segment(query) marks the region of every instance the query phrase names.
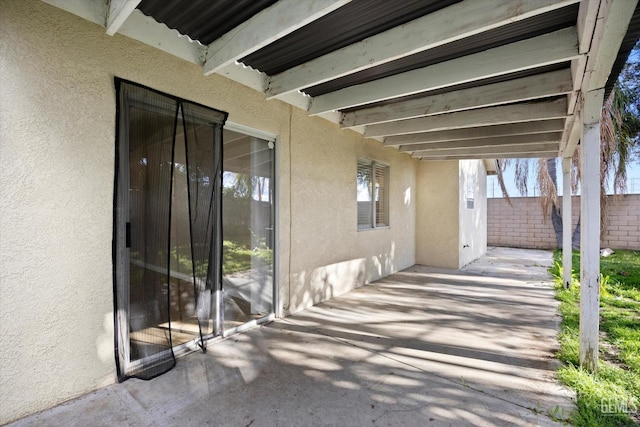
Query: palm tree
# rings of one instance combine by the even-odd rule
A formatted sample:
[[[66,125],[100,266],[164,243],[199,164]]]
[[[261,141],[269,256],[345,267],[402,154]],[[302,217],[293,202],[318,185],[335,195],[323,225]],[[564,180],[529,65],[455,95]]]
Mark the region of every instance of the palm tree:
[[[616,84],[605,102],[601,111],[601,160],[600,164],[601,190],[601,231],[606,223],[607,205],[610,199],[606,195],[608,187],[613,190],[614,199],[626,191],[626,170],[634,157],[640,160],[640,41],[632,50]],[[556,237],[558,247],[562,247],[562,220],[558,203],[557,188],[557,159],[510,159],[501,161],[498,170],[498,182],[503,195],[509,204],[511,203],[504,181],[503,174],[507,167],[513,166],[515,170],[515,181],[516,187],[522,195],[526,195],[528,191],[529,170],[534,166],[536,170],[536,188],[540,191],[541,207],[545,219],[550,214]],[[579,145],[573,154],[571,177],[571,188],[574,195],[577,191],[580,179]],[[580,240],[580,218],[572,237],[572,246],[578,249]]]
[[[616,84],[604,104],[601,113],[601,160],[600,164],[601,190],[601,231],[606,223],[608,198],[606,189],[611,185],[614,195],[620,196],[626,189],[626,171],[633,158],[634,150],[640,149],[640,121],[637,107],[638,95],[625,89],[624,85]],[[534,165],[536,169],[536,188],[539,190],[543,217],[547,218],[550,213],[558,247],[562,247],[562,219],[558,202],[557,187],[557,158],[549,159],[512,159],[502,160],[498,169],[498,182],[503,195],[509,204],[511,203],[506,187],[503,174],[507,167],[513,165],[515,172],[515,185],[523,196],[528,193],[529,170]],[[572,194],[577,191],[580,177],[579,145],[573,155],[571,181]],[[572,243],[573,248],[579,248],[580,238],[580,219],[573,234]]]

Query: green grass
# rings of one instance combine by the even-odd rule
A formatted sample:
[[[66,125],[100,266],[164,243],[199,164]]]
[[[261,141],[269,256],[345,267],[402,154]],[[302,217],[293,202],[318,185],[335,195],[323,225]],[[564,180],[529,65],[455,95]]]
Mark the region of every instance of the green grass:
[[[580,254],[573,252],[574,280],[570,289],[565,289],[562,284],[561,251],[557,251],[554,255],[556,262],[551,271],[556,280],[557,299],[561,301],[560,310],[563,318],[559,338],[561,346],[557,356],[564,363],[558,372],[559,379],[577,392],[577,409],[572,415],[571,421],[577,426],[634,426],[639,419],[637,410],[640,406],[640,251],[620,251],[609,257],[601,258],[600,319],[601,343],[597,374],[592,374],[579,368],[579,347],[578,343],[579,319],[579,282],[575,271],[579,270]],[[625,405],[629,412],[624,412]],[[631,412],[635,413],[632,419]]]
[[[273,254],[272,250],[263,245],[257,248],[251,249],[247,247],[239,245],[231,240],[224,240],[223,245],[223,274],[229,274],[240,271],[250,270],[252,266],[252,258],[259,258],[264,264],[268,265],[272,263]]]
[[[259,260],[265,265],[271,265],[273,258],[273,251],[262,244],[257,247],[252,249],[246,246],[230,240],[223,240],[223,274],[230,274],[241,271],[246,271],[251,269],[253,260]],[[182,247],[180,250],[174,248],[171,253],[173,260],[177,262],[181,271],[191,273],[192,267],[191,254],[187,248]],[[198,265],[196,276],[201,277],[207,274],[208,265],[206,263]]]

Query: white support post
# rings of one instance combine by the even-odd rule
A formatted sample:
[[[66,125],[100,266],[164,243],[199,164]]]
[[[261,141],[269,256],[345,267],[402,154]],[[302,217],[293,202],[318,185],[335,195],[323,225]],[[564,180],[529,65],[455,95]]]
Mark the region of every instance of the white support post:
[[[563,255],[563,284],[568,290],[572,283],[572,217],[571,194],[571,167],[572,159],[569,157],[562,157],[563,186],[562,204],[563,234],[563,243],[562,247]]]
[[[599,320],[600,252],[600,115],[603,102],[604,88],[586,92],[584,102],[580,160],[582,169],[581,196],[581,253],[579,349],[579,365],[592,372],[596,372],[598,356]]]

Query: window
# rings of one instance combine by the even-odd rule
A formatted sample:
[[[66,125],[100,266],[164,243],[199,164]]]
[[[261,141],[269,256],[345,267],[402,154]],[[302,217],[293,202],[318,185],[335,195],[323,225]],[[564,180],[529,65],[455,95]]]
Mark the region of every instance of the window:
[[[113,250],[115,285],[114,323],[116,334],[115,346],[118,380],[134,377],[150,379],[175,367],[176,353],[199,345],[204,352],[208,338],[239,332],[245,324],[267,322],[274,314],[274,292],[275,158],[275,137],[263,138],[253,134],[257,133],[237,125],[226,128],[227,113],[194,103],[116,77],[117,109],[117,136]]]
[[[358,229],[369,229],[389,226],[389,166],[367,159],[360,158],[357,163],[357,213]]]
[[[223,326],[225,335],[232,333],[247,322],[256,322],[269,316],[274,310],[274,269],[275,183],[275,138],[253,136],[251,130],[232,125],[224,129],[222,195],[223,221],[222,225],[223,247],[222,281],[223,291]]]
[[[466,209],[474,209],[474,194],[475,182],[474,175],[470,173],[466,173],[466,189],[465,193],[466,201]]]

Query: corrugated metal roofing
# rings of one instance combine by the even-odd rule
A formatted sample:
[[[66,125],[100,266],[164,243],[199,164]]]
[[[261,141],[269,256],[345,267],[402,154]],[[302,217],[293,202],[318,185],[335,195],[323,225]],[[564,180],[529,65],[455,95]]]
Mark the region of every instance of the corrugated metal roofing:
[[[348,4],[244,58],[239,61],[269,75],[273,75],[358,41],[459,2],[460,0],[353,0]]]
[[[241,62],[268,75],[274,75],[331,52],[452,5],[462,0],[353,0],[347,4],[276,41],[242,58]],[[524,40],[576,25],[578,16],[579,2],[574,4],[492,29],[472,36],[335,79],[303,89],[309,96],[316,97],[345,88],[484,51],[490,49]],[[204,44],[208,44],[261,11],[274,4],[278,0],[176,0],[169,2],[162,0],[142,0],[138,8],[149,16]],[[349,112],[373,106],[383,105],[446,92],[508,81],[514,79],[569,68],[569,61],[451,86],[440,89],[368,104],[340,111]],[[640,4],[636,9],[606,86],[606,91],[610,91],[625,63],[629,53],[640,36]],[[529,100],[523,97],[519,104],[540,103],[543,99]],[[564,99],[564,95],[545,99]],[[473,153],[460,153],[473,157]]]
[[[277,0],[176,0],[169,1],[163,0],[142,0],[137,8],[145,14],[175,30],[205,45],[209,44],[240,24],[276,2]]]
[[[276,74],[330,52],[451,5],[462,0],[404,0],[400,1],[378,0],[354,0],[348,4],[277,41],[243,58],[241,62],[268,75]],[[306,94],[317,96],[347,87],[434,64],[528,38],[576,24],[578,3],[557,10],[455,42],[305,89]],[[261,11],[279,1],[277,0],[143,0],[137,8],[150,17],[205,45],[212,42]],[[606,86],[606,94],[610,92],[640,34],[640,3],[635,12]],[[460,89],[505,80],[500,80],[473,83]]]
[[[304,92],[311,96],[317,96],[350,86],[364,83],[396,74],[424,67],[460,57],[533,37],[574,25],[577,18],[578,4],[570,6],[520,21],[425,51],[333,80],[305,89]],[[252,63],[246,65],[254,66]]]

